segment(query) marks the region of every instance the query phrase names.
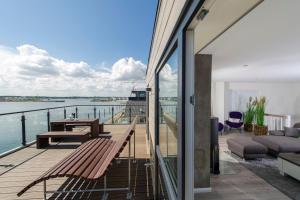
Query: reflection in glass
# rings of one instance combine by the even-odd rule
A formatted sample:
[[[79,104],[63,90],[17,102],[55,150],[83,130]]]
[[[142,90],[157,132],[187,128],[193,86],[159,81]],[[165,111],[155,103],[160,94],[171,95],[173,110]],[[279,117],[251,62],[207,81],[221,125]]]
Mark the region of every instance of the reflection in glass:
[[[172,55],[168,60],[159,73],[159,146],[167,169],[169,173],[170,178],[172,181],[175,192],[177,187],[177,109],[178,87],[178,70],[177,51],[174,51]]]

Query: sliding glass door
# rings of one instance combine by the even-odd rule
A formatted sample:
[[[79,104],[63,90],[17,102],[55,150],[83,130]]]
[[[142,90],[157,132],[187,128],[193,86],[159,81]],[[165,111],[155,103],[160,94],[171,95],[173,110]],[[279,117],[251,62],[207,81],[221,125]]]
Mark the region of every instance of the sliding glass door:
[[[158,126],[159,148],[162,158],[164,166],[167,172],[167,175],[176,194],[177,192],[177,183],[178,179],[177,174],[177,165],[178,151],[177,147],[178,143],[177,129],[178,123],[177,124],[178,104],[178,55],[177,50],[174,50],[170,56],[160,70],[158,74],[158,122]]]

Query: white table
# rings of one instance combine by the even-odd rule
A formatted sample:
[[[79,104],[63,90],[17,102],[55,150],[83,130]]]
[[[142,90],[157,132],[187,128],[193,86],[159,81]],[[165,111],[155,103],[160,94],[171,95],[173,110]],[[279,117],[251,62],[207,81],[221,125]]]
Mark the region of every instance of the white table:
[[[291,176],[300,181],[300,153],[280,153],[278,157],[278,165],[280,172],[281,175],[287,175]]]

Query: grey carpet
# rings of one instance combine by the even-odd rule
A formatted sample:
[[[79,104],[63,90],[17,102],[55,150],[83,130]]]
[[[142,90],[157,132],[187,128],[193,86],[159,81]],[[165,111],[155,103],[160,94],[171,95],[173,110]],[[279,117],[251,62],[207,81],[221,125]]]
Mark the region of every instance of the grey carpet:
[[[261,178],[263,179],[271,185],[292,199],[299,200],[300,200],[300,181],[297,180],[289,176],[281,176],[277,165],[277,159],[270,157],[259,160],[254,160],[246,161],[240,160],[240,163],[245,167]]]

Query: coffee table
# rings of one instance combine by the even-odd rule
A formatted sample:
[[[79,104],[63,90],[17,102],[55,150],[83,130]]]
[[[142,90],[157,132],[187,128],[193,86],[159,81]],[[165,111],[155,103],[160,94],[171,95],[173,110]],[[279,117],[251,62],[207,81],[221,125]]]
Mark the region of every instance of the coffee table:
[[[278,159],[278,166],[281,174],[284,175],[286,174],[291,176],[300,181],[300,152],[298,153],[283,153],[279,154]]]
[[[61,125],[62,127],[71,126],[90,126],[91,128],[91,136],[94,138],[98,137],[99,133],[99,120],[98,118],[96,119],[83,119],[75,120],[65,119],[52,121],[50,124],[51,128],[51,131],[59,131],[57,130],[53,130],[53,127]],[[63,127],[63,129],[62,132],[64,129]]]

